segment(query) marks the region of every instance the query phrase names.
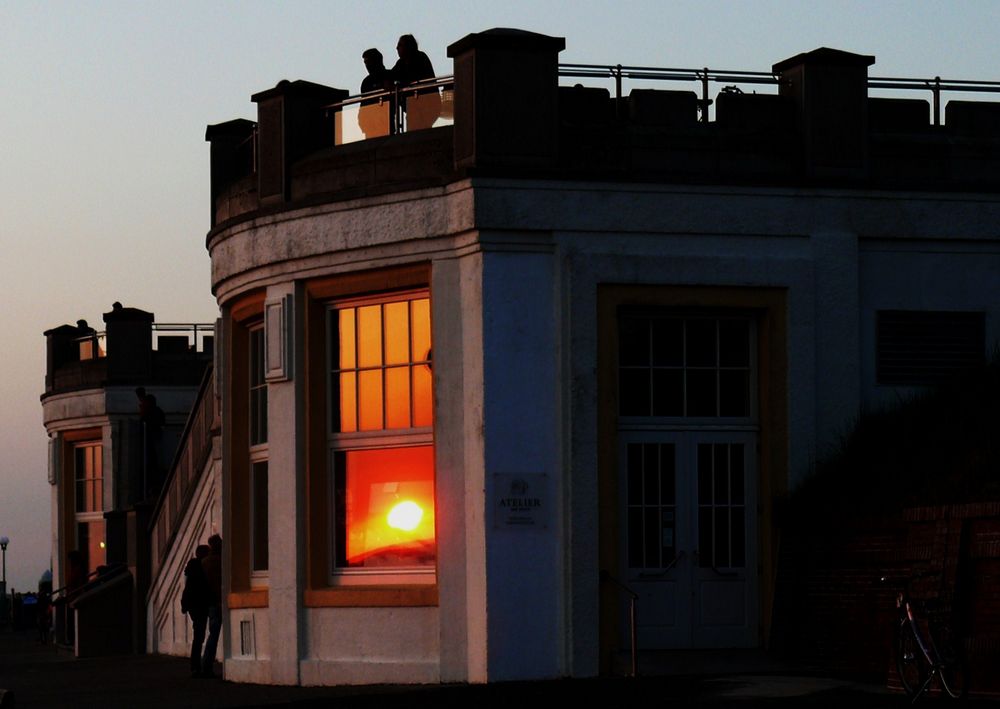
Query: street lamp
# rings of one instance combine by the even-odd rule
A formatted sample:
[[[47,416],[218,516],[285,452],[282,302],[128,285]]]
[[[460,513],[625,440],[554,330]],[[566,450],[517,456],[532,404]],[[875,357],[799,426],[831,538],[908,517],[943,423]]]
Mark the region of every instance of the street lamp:
[[[5,593],[6,589],[6,551],[10,540],[7,536],[2,536],[0,539],[0,550],[2,550],[2,582],[2,588]]]
[[[2,577],[0,577],[0,604],[0,612],[2,612],[2,621],[6,623],[8,619],[7,608],[6,573],[6,551],[10,540],[6,535],[0,538],[0,551],[2,551]]]

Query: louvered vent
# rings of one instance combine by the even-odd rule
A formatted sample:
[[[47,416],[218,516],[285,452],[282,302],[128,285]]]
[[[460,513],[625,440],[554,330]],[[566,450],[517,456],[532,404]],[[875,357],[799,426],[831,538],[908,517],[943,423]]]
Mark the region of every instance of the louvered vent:
[[[982,363],[985,351],[985,318],[983,312],[905,311],[879,311],[877,315],[877,383],[881,385],[921,385],[939,383],[962,370]]]

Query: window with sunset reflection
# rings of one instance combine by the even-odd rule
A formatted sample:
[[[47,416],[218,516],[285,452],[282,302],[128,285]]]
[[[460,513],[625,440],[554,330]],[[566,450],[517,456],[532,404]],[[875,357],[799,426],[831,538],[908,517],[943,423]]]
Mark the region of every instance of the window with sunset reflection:
[[[331,305],[328,317],[330,363],[329,376],[330,445],[332,481],[332,562],[334,575],[381,572],[417,574],[433,570],[436,560],[434,489],[434,452],[432,434],[432,364],[430,302],[426,292],[413,292],[378,298],[347,301]]]

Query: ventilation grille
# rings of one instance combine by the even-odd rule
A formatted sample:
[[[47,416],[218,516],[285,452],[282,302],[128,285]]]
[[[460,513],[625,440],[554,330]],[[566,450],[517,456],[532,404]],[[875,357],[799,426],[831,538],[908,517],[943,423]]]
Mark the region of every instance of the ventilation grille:
[[[253,631],[253,623],[252,619],[240,620],[240,651],[241,655],[246,657],[253,656],[254,652]]]
[[[922,385],[938,383],[951,377],[960,371],[982,363],[985,351],[985,318],[983,312],[905,311],[878,311],[877,316],[877,361],[876,378],[879,385]]]

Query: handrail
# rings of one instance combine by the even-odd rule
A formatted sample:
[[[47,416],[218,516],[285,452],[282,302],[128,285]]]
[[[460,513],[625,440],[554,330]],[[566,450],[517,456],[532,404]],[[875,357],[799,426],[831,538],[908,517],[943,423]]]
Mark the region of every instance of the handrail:
[[[106,580],[127,570],[128,567],[124,564],[114,564],[100,567],[86,576],[84,582],[75,588],[70,590],[68,585],[53,590],[46,593],[37,594],[40,596],[47,596],[53,604],[58,600],[67,604],[73,598],[80,595],[84,592],[99,585],[98,582],[102,583]],[[56,595],[61,593],[65,595],[56,600]]]
[[[152,577],[156,575],[166,550],[176,535],[178,522],[192,495],[211,450],[211,428],[215,413],[214,369],[210,364],[206,369],[197,397],[185,424],[180,441],[159,496],[151,514],[148,530],[151,536]]]
[[[634,678],[638,677],[638,659],[637,636],[637,613],[636,606],[639,597],[637,593],[606,570],[600,570],[600,577],[601,581],[610,582],[617,586],[628,594],[629,598],[631,671],[630,676]]]
[[[360,104],[366,105],[388,101],[392,109],[389,134],[393,135],[402,132],[404,110],[402,106],[406,103],[402,99],[432,90],[443,90],[454,89],[454,75],[443,75],[403,85],[395,81],[393,88],[379,91],[373,91],[350,96],[344,100],[322,106],[327,113],[335,113],[353,105]]]
[[[559,76],[586,78],[610,78],[615,80],[617,100],[622,98],[622,79],[674,81],[696,81],[701,83],[702,93],[698,108],[702,111],[701,120],[707,122],[707,108],[712,102],[708,95],[708,83],[763,84],[780,84],[780,77],[774,73],[731,70],[712,70],[707,67],[700,69],[635,66],[559,63]],[[931,90],[934,110],[934,126],[940,126],[941,93],[946,92],[973,92],[1000,93],[1000,81],[988,81],[943,79],[938,76],[932,78],[869,77],[867,85],[871,88],[902,90]]]

